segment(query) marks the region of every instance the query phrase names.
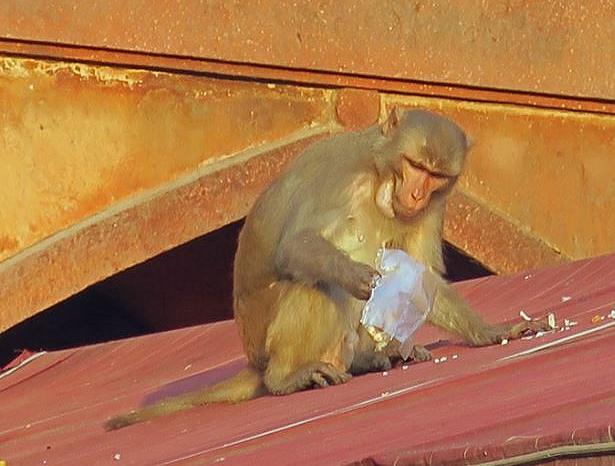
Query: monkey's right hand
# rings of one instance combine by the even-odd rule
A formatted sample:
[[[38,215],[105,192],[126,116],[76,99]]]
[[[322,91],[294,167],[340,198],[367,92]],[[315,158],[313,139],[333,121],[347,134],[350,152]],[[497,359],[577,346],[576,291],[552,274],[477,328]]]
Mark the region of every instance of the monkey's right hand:
[[[380,278],[380,273],[369,265],[362,263],[352,261],[340,275],[339,278],[340,285],[348,292],[356,298],[362,300],[368,300],[371,295],[372,289],[376,286],[378,278]]]

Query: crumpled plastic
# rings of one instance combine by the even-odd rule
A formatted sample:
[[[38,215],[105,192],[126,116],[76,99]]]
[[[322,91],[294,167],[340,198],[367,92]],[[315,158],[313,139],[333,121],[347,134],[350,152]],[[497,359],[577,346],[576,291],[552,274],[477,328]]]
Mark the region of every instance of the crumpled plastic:
[[[400,355],[407,360],[413,348],[412,336],[423,323],[432,309],[438,282],[436,275],[402,250],[384,248],[379,251],[376,265],[381,275],[374,289],[370,298],[364,306],[361,322],[375,341],[377,351],[385,348],[392,339],[400,341]]]

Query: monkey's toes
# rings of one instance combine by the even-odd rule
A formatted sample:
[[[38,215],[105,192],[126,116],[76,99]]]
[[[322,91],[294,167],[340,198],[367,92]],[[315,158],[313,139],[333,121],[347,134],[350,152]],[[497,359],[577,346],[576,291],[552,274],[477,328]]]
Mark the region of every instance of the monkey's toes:
[[[330,385],[335,385],[342,384],[348,381],[352,377],[349,373],[341,371],[329,363],[320,362],[315,364],[311,369],[311,379],[314,384],[320,387],[326,387]]]
[[[431,352],[421,345],[414,345],[410,354],[410,359],[416,362],[423,362],[431,360],[432,356]]]

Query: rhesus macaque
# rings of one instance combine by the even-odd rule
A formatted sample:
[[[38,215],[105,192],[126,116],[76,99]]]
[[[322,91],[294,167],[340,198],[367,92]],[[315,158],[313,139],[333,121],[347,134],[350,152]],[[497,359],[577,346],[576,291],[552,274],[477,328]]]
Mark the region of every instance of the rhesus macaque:
[[[266,394],[282,395],[316,386],[322,387],[344,383],[354,374],[389,368],[395,355],[395,346],[376,352],[374,343],[360,323],[363,308],[379,275],[374,267],[378,251],[382,246],[401,249],[438,274],[444,273],[442,253],[442,229],[445,200],[461,171],[468,144],[464,131],[452,121],[427,111],[402,111],[395,108],[384,123],[360,132],[342,134],[310,146],[258,200],[247,217],[240,235],[234,266],[234,314],[249,363],[248,367],[232,378],[200,391],[178,396],[110,420],[106,428],[114,429],[186,408],[216,402],[238,402]],[[518,337],[524,332],[546,328],[543,322],[525,322],[515,325],[489,325],[476,314],[445,281],[440,281],[428,322],[459,336],[472,345],[480,346]],[[429,358],[427,351],[417,346],[411,357],[420,360]]]

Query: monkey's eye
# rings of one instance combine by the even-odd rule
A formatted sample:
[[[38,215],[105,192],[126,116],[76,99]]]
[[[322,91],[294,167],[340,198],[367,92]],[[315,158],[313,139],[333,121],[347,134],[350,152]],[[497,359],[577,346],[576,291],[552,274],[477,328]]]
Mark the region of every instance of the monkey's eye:
[[[448,185],[451,178],[451,177],[445,175],[431,174],[431,177],[433,181],[434,189],[438,190],[442,189]]]
[[[401,154],[402,159],[403,159],[413,167],[417,169],[424,170],[425,170],[425,167],[424,167],[414,160],[410,155],[406,154]]]

